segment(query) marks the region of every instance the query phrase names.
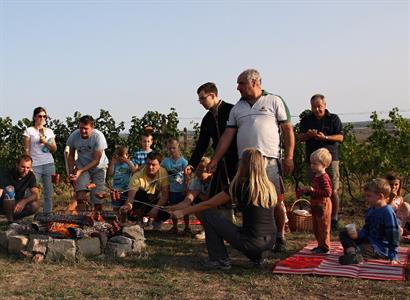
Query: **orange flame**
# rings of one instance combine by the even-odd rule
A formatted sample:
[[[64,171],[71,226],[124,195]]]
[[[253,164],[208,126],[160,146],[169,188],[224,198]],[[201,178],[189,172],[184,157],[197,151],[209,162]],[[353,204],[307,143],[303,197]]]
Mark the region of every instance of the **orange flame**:
[[[63,223],[58,222],[54,222],[49,224],[49,232],[58,233],[66,237],[71,237],[71,235],[68,230],[68,228],[77,228],[78,226],[77,224]]]

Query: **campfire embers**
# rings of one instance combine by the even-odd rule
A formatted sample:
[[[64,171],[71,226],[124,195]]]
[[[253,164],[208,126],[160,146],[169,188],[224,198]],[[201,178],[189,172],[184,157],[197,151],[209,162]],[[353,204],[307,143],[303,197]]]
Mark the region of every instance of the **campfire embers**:
[[[11,224],[6,231],[0,231],[0,248],[5,249],[8,254],[31,257],[33,262],[39,262],[45,258],[50,260],[71,259],[75,259],[78,257],[90,257],[102,255],[121,257],[138,254],[139,255],[145,246],[145,242],[144,231],[140,226],[136,225],[121,227],[115,213],[110,211],[82,211],[75,214],[69,214],[65,211],[57,211],[52,213],[41,213],[36,215],[32,223]]]
[[[58,212],[46,213],[40,213],[35,216],[31,227],[37,232],[43,234],[48,234],[55,238],[73,238],[77,239],[92,235],[94,231],[103,232],[109,236],[113,236],[120,232],[121,228],[116,214],[112,212],[102,211],[84,211],[72,213],[67,213],[67,211],[56,211]]]

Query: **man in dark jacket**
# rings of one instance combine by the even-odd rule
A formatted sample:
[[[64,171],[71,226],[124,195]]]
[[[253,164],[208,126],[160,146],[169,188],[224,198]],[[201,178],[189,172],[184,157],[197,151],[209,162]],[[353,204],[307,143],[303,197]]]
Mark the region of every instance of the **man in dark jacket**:
[[[189,162],[188,169],[191,167],[196,168],[207,149],[211,140],[213,149],[215,149],[221,135],[225,130],[230,111],[233,105],[222,101],[218,96],[218,91],[216,85],[210,81],[197,88],[198,99],[201,105],[208,111],[202,120],[200,128],[199,138]],[[219,162],[216,170],[213,175],[210,190],[210,197],[223,190],[224,186],[228,185],[235,175],[238,161],[237,149],[235,140],[231,145],[221,161]],[[227,216],[231,216],[231,212],[229,212]]]

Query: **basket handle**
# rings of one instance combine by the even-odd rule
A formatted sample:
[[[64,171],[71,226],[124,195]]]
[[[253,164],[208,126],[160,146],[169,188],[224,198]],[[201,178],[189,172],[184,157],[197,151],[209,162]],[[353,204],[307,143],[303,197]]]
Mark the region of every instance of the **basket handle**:
[[[294,206],[299,202],[306,202],[310,207],[311,205],[311,203],[307,200],[302,198],[297,200],[292,204],[292,205],[290,209],[290,211],[293,211]]]

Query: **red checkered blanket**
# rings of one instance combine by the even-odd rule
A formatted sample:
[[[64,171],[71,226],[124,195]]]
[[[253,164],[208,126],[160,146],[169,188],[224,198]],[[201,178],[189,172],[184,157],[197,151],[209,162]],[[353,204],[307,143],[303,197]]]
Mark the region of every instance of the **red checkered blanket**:
[[[343,248],[339,242],[332,242],[330,254],[315,254],[311,252],[312,248],[317,246],[317,242],[311,242],[297,253],[292,256],[280,261],[273,266],[273,273],[278,274],[299,274],[301,275],[310,274],[330,276],[336,276],[367,279],[382,280],[405,280],[405,270],[408,260],[409,248],[400,246],[398,255],[399,261],[399,265],[391,265],[388,261],[379,259],[369,260],[361,264],[351,265],[343,265],[339,264],[338,259],[343,253]]]

